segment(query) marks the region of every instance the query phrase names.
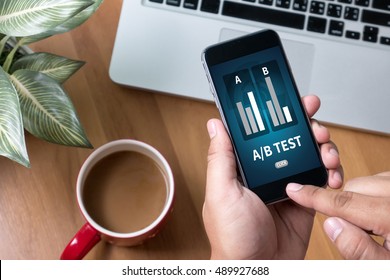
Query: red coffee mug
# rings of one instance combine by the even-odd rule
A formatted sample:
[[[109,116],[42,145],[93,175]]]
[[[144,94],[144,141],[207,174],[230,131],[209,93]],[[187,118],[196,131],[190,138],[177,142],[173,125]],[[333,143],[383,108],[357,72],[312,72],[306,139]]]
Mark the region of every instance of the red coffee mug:
[[[80,229],[69,243],[64,250],[60,258],[63,260],[68,259],[81,259],[102,239],[110,243],[121,246],[132,246],[140,244],[144,241],[155,236],[161,229],[166,222],[167,218],[173,207],[174,195],[175,190],[173,176],[170,166],[163,156],[153,147],[145,143],[134,140],[125,139],[123,140],[117,140],[106,144],[95,150],[87,159],[84,163],[79,173],[76,186],[77,199],[79,207],[83,215],[86,220],[86,224]],[[166,198],[164,206],[159,216],[150,224],[146,227],[137,231],[126,233],[118,233],[105,228],[94,221],[86,210],[83,200],[83,190],[85,181],[90,171],[100,160],[109,155],[120,151],[131,151],[140,153],[150,158],[158,165],[166,180]]]

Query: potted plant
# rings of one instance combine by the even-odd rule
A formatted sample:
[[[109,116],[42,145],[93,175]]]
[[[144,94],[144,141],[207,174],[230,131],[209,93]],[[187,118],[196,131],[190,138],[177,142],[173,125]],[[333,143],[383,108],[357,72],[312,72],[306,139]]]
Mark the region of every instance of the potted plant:
[[[7,157],[25,166],[30,167],[24,136],[24,129],[37,137],[53,143],[71,146],[92,148],[78,119],[76,112],[70,99],[61,85],[85,63],[48,53],[31,53],[25,46],[56,34],[67,32],[85,22],[96,10],[104,0],[0,0],[0,155]]]

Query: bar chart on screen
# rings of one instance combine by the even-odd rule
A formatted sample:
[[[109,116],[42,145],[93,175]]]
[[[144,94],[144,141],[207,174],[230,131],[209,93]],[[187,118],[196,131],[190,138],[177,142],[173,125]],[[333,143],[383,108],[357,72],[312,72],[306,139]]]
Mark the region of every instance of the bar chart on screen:
[[[252,72],[259,94],[259,98],[262,102],[264,113],[272,130],[275,131],[297,124],[297,119],[290,99],[289,94],[294,94],[292,85],[285,85],[285,78],[289,77],[283,77],[279,68],[277,61],[273,60],[263,64],[252,67]]]
[[[288,88],[285,84],[278,65],[276,61],[269,61],[269,62],[254,66],[251,68],[244,68],[224,76],[223,78],[228,93],[227,97],[230,101],[230,110],[234,111],[234,115],[244,140],[248,140],[263,135],[268,134],[270,130],[277,131],[286,127],[294,125],[297,121],[289,96]]]
[[[255,137],[269,133],[269,126],[265,119],[265,116],[263,110],[263,106],[255,86],[254,81],[249,69],[245,68],[224,76],[224,82],[228,93],[227,97],[229,105],[231,111],[231,115],[236,121],[244,139],[248,140]]]
[[[252,91],[251,91],[247,93],[251,106],[249,106],[245,108],[243,107],[242,102],[237,102],[236,105],[239,112],[240,117],[245,130],[246,135],[251,135],[252,133],[256,133],[260,131],[265,131],[265,126],[262,118],[260,112],[259,108],[255,99]]]
[[[267,108],[271,117],[272,121],[274,127],[276,127],[283,124],[292,122],[293,120],[289,110],[288,106],[281,107],[274,88],[272,82],[271,77],[266,77],[265,79],[267,86],[269,92],[271,96],[271,100],[266,101]]]

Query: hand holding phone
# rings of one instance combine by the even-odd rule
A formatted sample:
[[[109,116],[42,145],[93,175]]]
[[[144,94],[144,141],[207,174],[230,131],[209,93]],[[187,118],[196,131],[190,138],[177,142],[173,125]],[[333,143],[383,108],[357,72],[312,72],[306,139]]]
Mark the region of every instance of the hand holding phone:
[[[290,182],[322,186],[326,184],[328,176],[327,171],[322,161],[318,146],[312,132],[308,118],[304,109],[280,40],[277,34],[269,29],[209,47],[203,52],[202,59],[214,98],[233,145],[238,167],[245,186],[255,193],[266,203],[274,203],[287,198],[285,187]]]
[[[207,124],[210,137],[210,144],[208,156],[207,179],[205,201],[203,208],[203,218],[206,231],[211,245],[212,259],[301,259],[305,256],[313,224],[314,212],[300,206],[288,200],[267,206],[259,199],[255,193],[242,185],[237,178],[236,162],[231,142],[228,134],[220,119],[210,119]],[[326,127],[317,124],[313,121],[315,137],[321,146],[321,152],[325,165],[329,172],[329,187],[339,189],[342,185],[342,176],[340,160],[335,152],[338,148],[329,139],[329,132]],[[321,105],[317,96],[305,96],[302,101],[309,117],[313,116]]]

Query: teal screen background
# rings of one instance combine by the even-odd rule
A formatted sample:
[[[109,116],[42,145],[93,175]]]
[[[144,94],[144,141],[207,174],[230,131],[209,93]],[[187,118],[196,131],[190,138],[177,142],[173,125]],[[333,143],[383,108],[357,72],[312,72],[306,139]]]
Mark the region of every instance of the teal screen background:
[[[322,166],[316,150],[316,145],[313,141],[306,120],[306,116],[302,111],[298,94],[291,79],[288,67],[285,62],[281,48],[277,46],[272,48],[212,66],[209,70],[217,93],[220,105],[230,132],[235,149],[249,188],[253,188]],[[247,94],[249,91],[253,92],[253,96],[258,107],[264,126],[264,130],[246,135],[242,120],[236,103],[241,103],[243,108],[253,108]],[[262,67],[267,67],[274,88],[281,107],[288,107],[292,121],[275,126],[266,102],[272,100],[266,83]],[[274,164],[287,159],[288,165],[282,168],[276,168]],[[285,151],[283,151],[281,141],[285,141]],[[240,82],[238,84],[235,76],[239,77]],[[268,156],[265,154],[268,146]]]

